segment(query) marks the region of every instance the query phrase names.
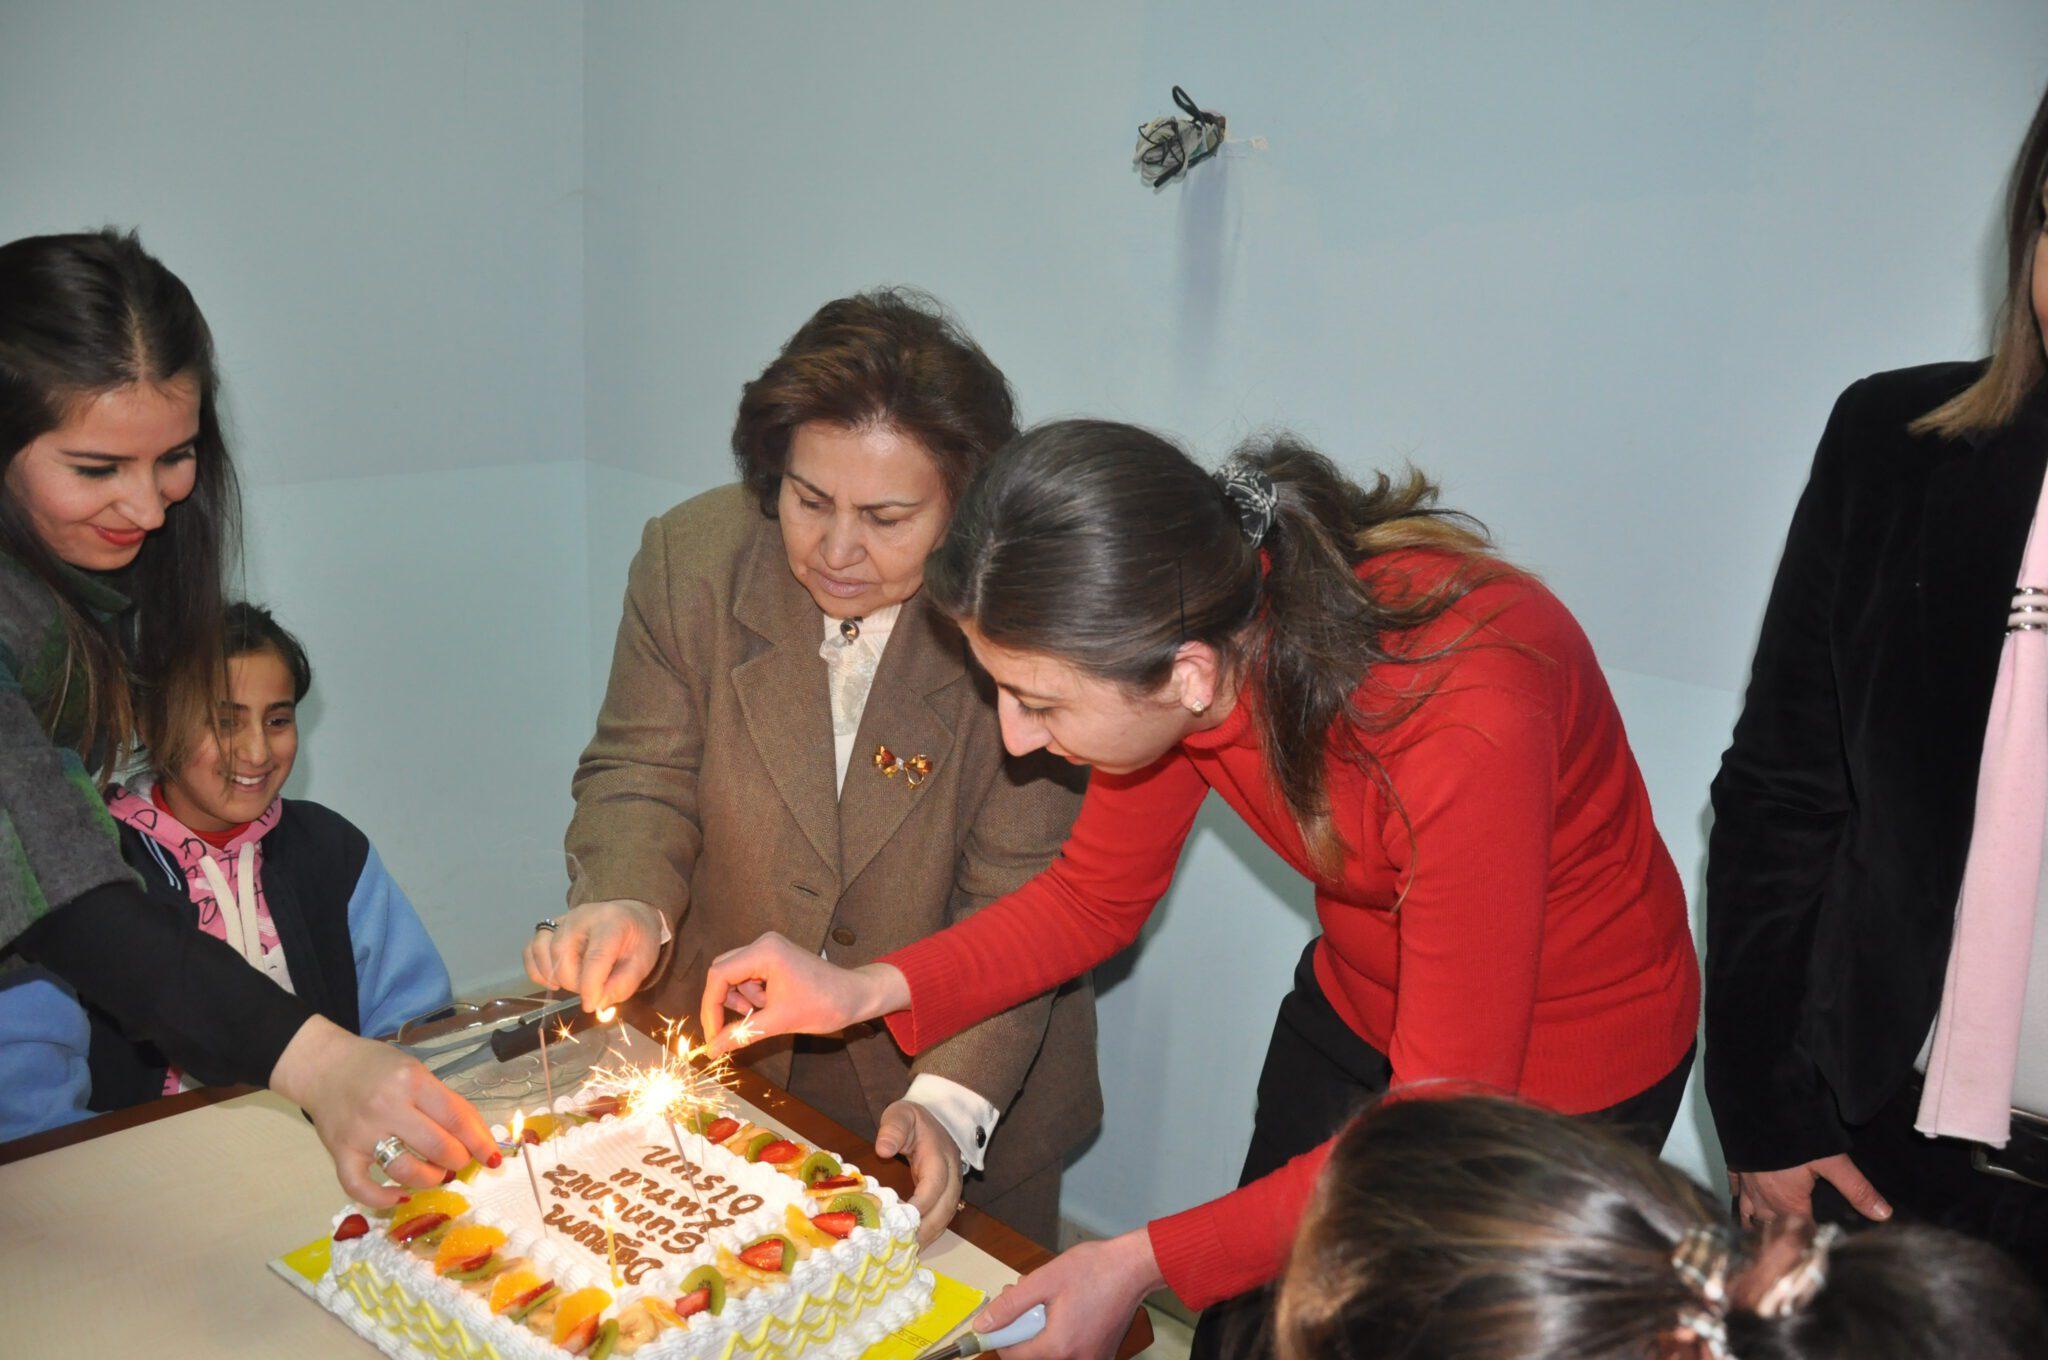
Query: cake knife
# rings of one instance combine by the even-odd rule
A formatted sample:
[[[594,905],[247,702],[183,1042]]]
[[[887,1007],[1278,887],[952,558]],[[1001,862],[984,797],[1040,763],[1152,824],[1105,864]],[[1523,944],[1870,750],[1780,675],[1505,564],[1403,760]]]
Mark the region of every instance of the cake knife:
[[[956,1360],[1028,1341],[1040,1334],[1046,1325],[1046,1306],[1041,1303],[1031,1308],[1007,1326],[986,1334],[969,1332],[951,1343],[921,1356],[918,1360]]]
[[[466,1045],[443,1048],[442,1053],[454,1052],[454,1047],[462,1047],[463,1051],[445,1061],[430,1064],[430,1070],[441,1079],[487,1061],[509,1062],[535,1050],[539,1044],[541,1027],[581,1005],[581,997],[573,995],[549,1004],[523,1017],[512,1025],[475,1031]],[[583,1015],[571,1014],[561,1021],[572,1033],[590,1023]]]

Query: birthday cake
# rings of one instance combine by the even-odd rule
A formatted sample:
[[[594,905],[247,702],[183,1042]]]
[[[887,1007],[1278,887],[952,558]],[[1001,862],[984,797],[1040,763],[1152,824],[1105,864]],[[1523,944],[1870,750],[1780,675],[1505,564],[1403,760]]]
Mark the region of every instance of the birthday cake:
[[[640,1360],[850,1360],[927,1310],[933,1277],[918,1267],[917,1210],[851,1165],[722,1111],[705,1109],[680,1122],[602,1099],[574,1114],[547,1116],[508,1134],[499,1168],[466,1167],[459,1182],[411,1195],[382,1214],[352,1205],[334,1220],[330,1269],[316,1290],[322,1303],[390,1356],[517,1360],[634,1355]]]

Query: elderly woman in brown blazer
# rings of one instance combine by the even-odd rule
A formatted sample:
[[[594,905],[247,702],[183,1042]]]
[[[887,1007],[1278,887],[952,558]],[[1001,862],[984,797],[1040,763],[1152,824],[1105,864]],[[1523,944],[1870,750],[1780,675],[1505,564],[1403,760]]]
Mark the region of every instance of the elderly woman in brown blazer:
[[[674,1016],[694,1015],[710,959],[772,930],[849,967],[928,935],[1019,886],[1050,862],[1078,807],[1079,777],[1068,767],[1007,757],[987,681],[971,667],[961,638],[920,595],[924,558],[945,530],[956,498],[980,463],[1016,431],[1006,380],[971,340],[917,295],[885,291],[827,303],[744,392],[732,441],[743,481],[684,502],[648,525],[632,568],[605,703],[573,784],[570,912],[536,929],[525,959],[537,983],[580,991],[592,1009],[630,994],[654,977],[654,1003]],[[1085,982],[1015,1008],[910,1061],[879,1025],[831,1039],[767,1045],[755,1069],[913,1166],[927,1240],[936,1237],[964,1197],[1049,1246],[1055,1245],[1062,1160],[1100,1121],[1092,989]]]

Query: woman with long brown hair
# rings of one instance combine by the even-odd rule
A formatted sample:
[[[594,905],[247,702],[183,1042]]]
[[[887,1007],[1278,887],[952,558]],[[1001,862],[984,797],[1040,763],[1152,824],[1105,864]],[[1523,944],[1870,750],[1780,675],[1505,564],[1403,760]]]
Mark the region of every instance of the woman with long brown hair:
[[[2048,1342],[2048,1314],[2021,1272],[1992,1248],[1942,1230],[1898,1225],[1847,1238],[1799,1219],[1744,1231],[1729,1225],[1725,1209],[1684,1174],[1597,1127],[1502,1099],[1462,1096],[1378,1102],[1338,1136],[1278,1292],[1276,1331],[1280,1360],[2028,1360]]]
[[[2022,141],[2005,210],[2006,295],[1988,359],[1881,372],[1852,384],[1835,403],[1790,528],[1758,642],[1745,704],[1715,784],[1707,874],[1706,1086],[1744,1220],[1815,1216],[1848,1225],[1900,1216],[1975,1234],[2006,1246],[2048,1285],[2048,876],[2041,873],[2048,815],[2038,773],[2048,767],[2048,656],[2048,530],[2043,493],[2048,447],[2048,94]]]
[[[349,1194],[369,1204],[391,1204],[400,1190],[370,1178],[372,1157],[395,1179],[418,1186],[439,1184],[472,1159],[498,1157],[486,1124],[417,1061],[354,1034],[256,969],[227,944],[148,900],[126,863],[101,789],[135,752],[137,731],[180,733],[150,755],[174,763],[193,753],[179,744],[214,732],[227,673],[222,578],[236,543],[238,491],[220,421],[212,336],[190,290],[132,235],[109,231],[24,238],[0,246],[0,1049],[0,1124],[18,1133],[40,1113],[10,1108],[25,1093],[62,1084],[18,1079],[12,1062],[65,1063],[82,1075],[90,1042],[84,1013],[47,992],[64,986],[198,1081],[267,1084],[307,1108]],[[32,1028],[51,1016],[65,1017],[61,1034]]]
[[[1197,1354],[1246,1356],[1262,1346],[1266,1287],[1279,1272],[1329,1140],[1364,1098],[1409,1081],[1454,1078],[1618,1125],[1653,1148],[1663,1143],[1690,1067],[1699,985],[1679,878],[1652,824],[1646,792],[1592,649],[1568,611],[1534,579],[1496,559],[1472,523],[1439,509],[1422,478],[1357,486],[1314,451],[1284,438],[1245,449],[1214,477],[1156,434],[1107,422],[1068,420],[1026,433],[975,482],[928,571],[929,587],[997,685],[1010,749],[1046,748],[1094,771],[1081,814],[1054,867],[972,920],[850,972],[771,938],[715,961],[703,1001],[706,1026],[727,1031],[723,1009],[752,1010],[741,1036],[822,1031],[881,1016],[909,1051],[1088,969],[1130,944],[1165,889],[1196,812],[1212,788],[1314,887],[1323,934],[1304,955],[1273,1032],[1240,1190],[1122,1237],[1075,1248],[995,1301],[991,1324],[1050,1298],[1048,1333],[1010,1353],[1021,1359],[1108,1355],[1138,1299],[1164,1281],[1204,1316]],[[1226,963],[1184,983],[1216,995],[1222,1024],[1233,1019]]]

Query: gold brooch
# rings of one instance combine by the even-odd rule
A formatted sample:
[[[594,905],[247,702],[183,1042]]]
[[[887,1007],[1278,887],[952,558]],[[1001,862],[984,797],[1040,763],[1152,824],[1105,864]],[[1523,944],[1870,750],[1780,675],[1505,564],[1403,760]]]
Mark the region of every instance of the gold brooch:
[[[878,745],[871,759],[874,766],[884,777],[893,778],[900,774],[905,775],[908,787],[917,788],[930,776],[934,767],[930,758],[924,754],[916,754],[906,759],[899,758],[885,745]]]

